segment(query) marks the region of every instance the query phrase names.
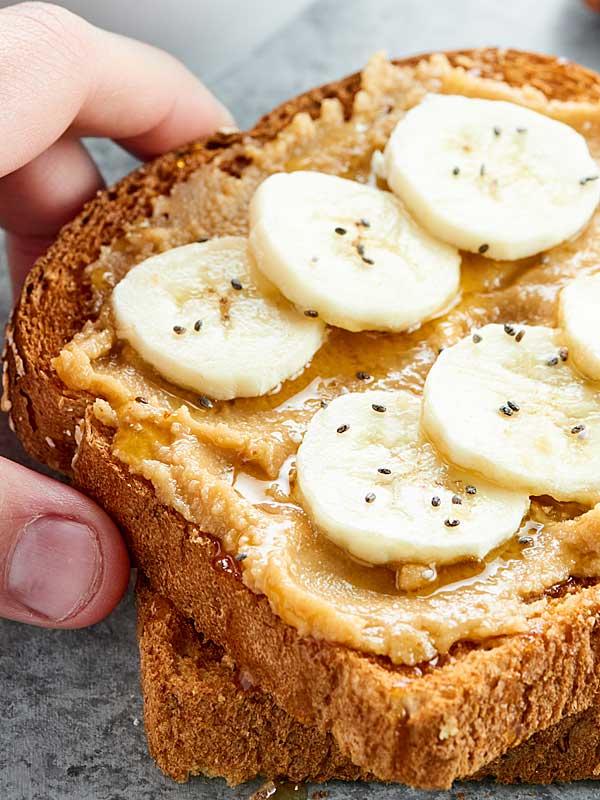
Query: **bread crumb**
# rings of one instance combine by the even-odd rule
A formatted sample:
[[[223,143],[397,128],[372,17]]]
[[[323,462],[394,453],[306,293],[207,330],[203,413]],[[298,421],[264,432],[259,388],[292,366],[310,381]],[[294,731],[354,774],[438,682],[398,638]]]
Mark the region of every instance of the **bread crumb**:
[[[458,734],[459,730],[456,718],[453,716],[447,719],[441,728],[439,734],[439,739],[442,741],[455,736]]]
[[[264,784],[253,794],[249,800],[267,800],[274,795],[277,791],[277,787],[273,780],[269,780]]]
[[[0,409],[4,412],[10,412],[13,404],[9,398],[9,385],[8,366],[8,362],[5,360],[7,347],[5,346],[2,356],[3,361],[2,376],[2,396],[0,402]]]
[[[137,727],[140,725],[140,720],[136,717],[134,718],[133,719],[133,724],[136,728]]]

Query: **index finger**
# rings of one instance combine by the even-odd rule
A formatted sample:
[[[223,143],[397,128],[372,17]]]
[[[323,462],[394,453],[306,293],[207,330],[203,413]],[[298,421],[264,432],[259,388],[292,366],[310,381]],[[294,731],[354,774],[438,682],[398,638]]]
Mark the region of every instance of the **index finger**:
[[[228,112],[184,66],[170,55],[149,45],[98,29],[60,7],[43,3],[25,3],[0,10],[0,141],[4,142],[0,155],[0,175],[5,175],[26,164],[53,144],[69,127],[78,135],[104,136],[116,139],[139,156],[148,157],[208,134],[220,126],[232,123]]]

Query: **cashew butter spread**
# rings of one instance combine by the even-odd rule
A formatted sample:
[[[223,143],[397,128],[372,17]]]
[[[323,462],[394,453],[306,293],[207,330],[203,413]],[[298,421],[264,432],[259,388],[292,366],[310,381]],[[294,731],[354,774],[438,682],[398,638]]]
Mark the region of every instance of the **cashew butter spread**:
[[[600,108],[591,105],[549,100],[531,85],[518,88],[476,74],[465,57],[463,66],[453,67],[439,54],[409,67],[397,67],[377,55],[366,68],[349,118],[337,99],[325,99],[318,120],[300,112],[273,140],[259,147],[249,136],[239,147],[241,175],[219,170],[220,154],[155,204],[152,216],[135,224],[88,268],[99,315],[68,343],[53,364],[66,386],[96,395],[94,414],[112,433],[112,453],[134,472],[151,482],[160,500],[221,541],[224,550],[239,557],[243,582],[252,590],[266,595],[274,611],[303,634],[335,641],[366,652],[388,656],[394,663],[419,664],[447,651],[456,641],[480,641],[535,628],[535,620],[553,599],[551,589],[573,578],[600,578],[600,510],[536,496],[516,535],[484,558],[439,566],[424,563],[367,565],[350,556],[311,526],[295,487],[295,456],[308,423],[324,403],[347,391],[407,389],[420,396],[427,373],[441,351],[488,322],[556,326],[558,291],[575,276],[592,275],[600,269],[600,211],[576,237],[546,252],[517,261],[494,261],[472,253],[462,253],[460,294],[442,314],[407,333],[351,332],[331,327],[326,340],[303,371],[262,397],[217,401],[179,388],[161,378],[126,342],[117,339],[110,304],[111,291],[129,269],[147,257],[202,238],[247,234],[249,202],[259,183],[272,172],[315,170],[385,187],[373,166],[398,120],[428,92],[512,101],[566,123],[584,135],[593,158],[600,159]],[[225,293],[221,300],[225,316],[228,301]]]

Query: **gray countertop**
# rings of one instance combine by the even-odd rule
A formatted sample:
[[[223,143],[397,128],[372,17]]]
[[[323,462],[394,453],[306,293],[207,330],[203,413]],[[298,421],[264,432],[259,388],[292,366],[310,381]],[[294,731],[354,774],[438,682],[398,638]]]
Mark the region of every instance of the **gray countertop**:
[[[82,631],[48,631],[0,621],[0,797],[9,800],[90,800],[165,800],[169,798],[248,798],[254,785],[229,790],[223,781],[196,779],[182,786],[169,781],[151,764],[144,739],[135,632],[135,616],[130,592],[115,613],[98,625]],[[213,80],[211,87],[233,111],[240,126],[245,127],[276,104],[301,91],[358,69],[374,51],[384,49],[391,55],[401,56],[424,51],[482,45],[500,45],[558,54],[600,70],[600,19],[585,11],[580,0],[384,0],[320,0],[254,52],[248,59]],[[567,787],[497,787],[491,784],[465,784],[449,792],[420,792],[400,787],[331,784],[329,799],[358,798],[418,800],[456,797],[460,788],[466,798],[564,798],[582,800],[598,796],[600,787],[587,781]],[[110,143],[92,140],[90,147],[110,183],[135,167],[135,161]],[[0,423],[0,453],[31,464],[2,419]],[[3,325],[11,301],[3,253],[0,257],[0,319]]]

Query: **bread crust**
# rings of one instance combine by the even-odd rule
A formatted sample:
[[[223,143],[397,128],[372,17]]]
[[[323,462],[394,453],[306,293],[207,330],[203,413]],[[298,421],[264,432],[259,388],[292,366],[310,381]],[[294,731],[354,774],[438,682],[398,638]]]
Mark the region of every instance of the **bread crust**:
[[[203,774],[225,777],[230,785],[241,783],[260,774],[270,778],[284,776],[295,782],[311,780],[321,782],[331,779],[355,780],[361,777],[361,770],[342,755],[332,736],[304,726],[277,706],[269,696],[256,687],[250,687],[223,649],[197,635],[192,624],[179,614],[171,603],[156,592],[141,577],[137,587],[138,638],[142,687],[144,699],[144,721],[151,755],[166,774],[178,781],[187,780],[190,775]]]
[[[12,420],[29,453],[73,478],[74,483],[100,502],[121,526],[133,555],[154,584],[211,639],[224,647],[241,667],[286,710],[304,722],[332,732],[342,752],[386,780],[396,780],[426,788],[447,788],[455,778],[470,774],[537,731],[589,706],[599,685],[597,616],[600,612],[600,589],[589,587],[554,603],[534,634],[512,637],[488,651],[481,648],[449,658],[443,666],[418,675],[335,644],[301,637],[272,613],[265,597],[254,595],[232,574],[219,568],[213,540],[172,510],[159,504],[149,483],[133,475],[110,455],[110,434],[89,415],[90,395],[67,390],[53,371],[49,361],[94,313],[92,295],[82,270],[132,222],[151,213],[152,200],[220,153],[228,154],[220,167],[238,175],[247,165],[240,157],[242,134],[221,134],[164,156],[134,172],[110,190],[102,191],[62,233],[30,273],[7,330],[5,387]],[[484,74],[516,85],[531,84],[555,99],[600,101],[600,77],[580,66],[541,55],[490,49],[447,54],[454,64],[466,63]],[[316,117],[324,97],[337,97],[348,113],[359,84],[358,74],[314,90],[277,108],[249,133],[258,143],[270,140],[301,109]],[[82,433],[80,448],[75,443],[77,425]]]
[[[184,781],[191,775],[203,774],[224,776],[230,785],[241,783],[259,774],[269,778],[285,776],[291,781],[368,780],[372,777],[343,757],[332,736],[298,722],[280,708],[268,694],[249,684],[222,649],[198,635],[191,622],[180,615],[171,603],[152,589],[144,578],[139,577],[137,589],[138,636],[145,725],[151,755],[163,771],[175,780]],[[566,718],[545,731],[534,734],[530,739],[482,769],[474,778],[493,777],[501,783],[548,783],[598,777],[600,770],[600,702],[596,702],[586,710]]]

